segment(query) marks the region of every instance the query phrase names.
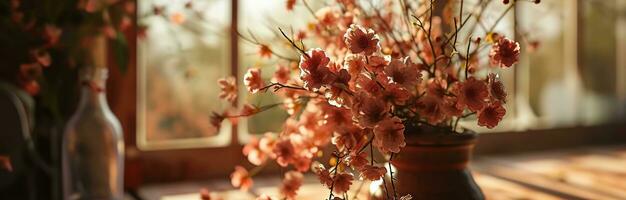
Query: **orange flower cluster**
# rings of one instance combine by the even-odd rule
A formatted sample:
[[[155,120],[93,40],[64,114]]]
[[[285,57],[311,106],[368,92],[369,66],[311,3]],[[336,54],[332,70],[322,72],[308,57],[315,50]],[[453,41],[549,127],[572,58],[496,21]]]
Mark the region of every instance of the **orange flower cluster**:
[[[382,8],[368,6],[364,7],[356,0],[338,0],[336,5],[324,7],[316,11],[303,1],[303,5],[317,18],[291,38],[281,30],[284,37],[299,55],[299,62],[284,56],[271,57],[273,47],[251,40],[252,44],[259,45],[260,58],[277,59],[279,63],[271,78],[263,77],[258,68],[249,69],[242,80],[250,93],[273,91],[284,100],[277,104],[290,114],[279,133],[268,133],[260,139],[253,138],[244,148],[243,153],[253,165],[261,166],[269,160],[275,160],[281,167],[293,166],[297,171],[287,173],[280,189],[284,198],[293,199],[301,183],[301,173],[312,169],[322,184],[330,190],[330,197],[340,198],[356,180],[377,180],[394,173],[373,158],[374,150],[392,158],[394,154],[400,153],[405,145],[405,130],[407,125],[438,127],[452,134],[460,130],[457,126],[458,120],[475,115],[479,126],[495,128],[505,115],[506,91],[497,74],[497,67],[509,68],[519,61],[520,48],[518,43],[499,34],[489,32],[485,37],[493,40],[481,44],[480,37],[461,36],[461,29],[468,29],[462,22],[471,16],[455,16],[448,11],[442,16],[433,15],[431,5],[425,1],[414,3],[383,1]],[[313,160],[328,143],[336,147],[329,169]],[[214,115],[214,119],[248,116],[263,111],[266,107],[256,107],[244,106],[239,115]],[[220,80],[224,93],[237,94],[228,88],[225,80]],[[490,47],[489,55],[482,58],[479,50]],[[292,10],[299,1],[287,1],[287,9]],[[408,8],[406,12],[400,12],[392,6]],[[312,43],[315,48],[305,49],[304,45]],[[228,100],[233,95],[221,95]],[[267,195],[259,199],[271,199]],[[481,67],[489,64],[495,67]],[[232,176],[238,179],[242,176]]]

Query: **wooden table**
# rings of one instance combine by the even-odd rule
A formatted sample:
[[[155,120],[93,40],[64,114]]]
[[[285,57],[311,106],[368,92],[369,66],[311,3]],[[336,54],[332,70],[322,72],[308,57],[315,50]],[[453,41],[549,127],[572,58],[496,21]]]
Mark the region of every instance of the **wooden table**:
[[[594,199],[611,200],[626,199],[626,145],[620,146],[589,148],[582,148],[570,150],[549,152],[537,152],[525,154],[494,156],[485,156],[474,159],[472,167],[476,180],[484,192],[488,199],[502,200],[509,199],[539,199],[543,200],[562,199],[574,200],[579,199]],[[227,179],[215,181],[180,183],[157,185],[143,187],[140,191],[140,195],[147,199],[182,200],[190,199],[195,200],[199,199],[199,188],[208,188],[219,193],[224,199],[254,199],[255,195],[234,190]],[[327,189],[323,188],[313,176],[306,176],[305,183],[299,191],[299,200],[320,199],[320,195],[325,196],[329,193]],[[278,177],[255,178],[254,192],[278,196],[277,187],[280,182]],[[360,199],[365,199],[370,183],[366,182],[357,196]],[[349,194],[353,197],[360,183],[355,182]]]

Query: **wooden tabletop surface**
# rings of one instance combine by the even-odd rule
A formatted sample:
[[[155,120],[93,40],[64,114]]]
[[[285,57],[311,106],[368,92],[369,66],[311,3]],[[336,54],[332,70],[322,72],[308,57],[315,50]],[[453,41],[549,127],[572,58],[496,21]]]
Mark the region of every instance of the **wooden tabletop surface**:
[[[574,200],[579,199],[592,199],[613,200],[626,199],[626,145],[621,146],[582,148],[561,151],[537,152],[522,154],[480,157],[473,160],[472,169],[476,180],[488,199],[502,200],[515,199],[539,199],[543,200],[562,199]],[[198,192],[200,188],[208,188],[215,191],[225,199],[254,199],[254,194],[241,192],[232,188],[227,179],[210,181],[164,184],[143,187],[140,191],[140,195],[147,199],[184,200],[191,199],[195,200],[200,198]],[[298,199],[320,199],[320,195],[326,196],[328,192],[313,176],[306,176],[305,183],[300,190]],[[259,194],[264,193],[278,197],[276,186],[280,183],[279,177],[255,178],[255,186],[252,191]],[[357,196],[357,191],[361,183],[357,182],[352,185],[351,200],[356,195],[357,199],[366,199],[369,189],[370,182],[364,182]]]

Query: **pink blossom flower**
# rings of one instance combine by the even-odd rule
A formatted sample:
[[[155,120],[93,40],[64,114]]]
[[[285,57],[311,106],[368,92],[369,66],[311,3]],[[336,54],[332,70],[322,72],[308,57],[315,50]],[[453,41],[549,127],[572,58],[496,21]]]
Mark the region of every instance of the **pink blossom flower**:
[[[384,176],[387,172],[386,168],[382,167],[378,167],[371,165],[365,165],[359,170],[361,174],[361,178],[362,177],[366,180],[368,180],[373,181],[378,180]]]
[[[459,106],[457,98],[455,97],[445,96],[447,97],[444,97],[442,105],[441,103],[441,108],[445,115],[450,117],[455,116],[457,117],[462,115],[463,113],[463,107],[461,106]]]
[[[248,190],[253,184],[253,182],[247,170],[241,166],[235,166],[235,170],[231,175],[231,184],[235,187],[240,188],[240,190],[244,191],[248,191]]]
[[[30,51],[31,54],[39,64],[43,67],[48,67],[52,64],[52,60],[50,55],[47,51],[39,49],[35,49]]]
[[[200,190],[200,192],[201,200],[223,200],[223,198],[222,198],[215,193],[214,192],[210,192],[208,189],[204,188]]]
[[[488,74],[488,79],[489,93],[492,98],[503,103],[506,103],[506,99],[507,95],[503,84],[499,79],[498,75],[493,73]]]
[[[286,0],[286,7],[287,11],[292,11],[296,3],[296,0]]]
[[[336,195],[341,195],[348,191],[352,182],[354,179],[353,175],[348,173],[337,173],[333,178],[334,182],[333,193]]]
[[[404,127],[400,118],[396,117],[384,119],[374,130],[374,137],[373,144],[382,152],[388,152],[399,153],[401,148],[405,146]]]
[[[487,85],[484,81],[478,80],[472,77],[462,83],[460,87],[458,92],[458,96],[459,104],[463,105],[467,105],[468,108],[472,111],[477,111],[483,108],[485,101],[489,94]]]
[[[259,145],[259,141],[256,137],[252,137],[250,141],[243,147],[243,154],[247,157],[249,162],[253,164],[258,166],[264,163],[267,159],[267,155],[265,152],[261,151]]]
[[[317,176],[321,184],[322,184],[329,188],[331,187],[333,181],[330,174],[329,170],[326,169],[323,164],[318,163],[313,166],[313,170],[312,170]]]
[[[286,198],[289,199],[293,199],[297,196],[297,192],[302,185],[303,180],[303,176],[300,172],[294,171],[290,171],[286,173],[285,174],[285,175],[281,185],[279,189],[281,194]]]
[[[428,81],[426,93],[430,96],[435,97],[439,99],[441,99],[445,96],[447,92],[446,90],[447,84],[445,80],[437,79],[431,79]]]
[[[396,84],[388,84],[383,92],[383,99],[388,102],[390,102],[396,105],[403,105],[408,101],[411,96],[411,95],[408,90]]]
[[[354,6],[355,2],[355,0],[337,0],[337,3],[344,5],[346,7],[350,7]]]
[[[273,82],[281,83],[282,84],[286,84],[291,78],[291,71],[288,66],[282,65],[278,65],[276,70],[274,73],[274,75],[271,80]]]
[[[254,94],[264,87],[264,83],[261,77],[261,70],[258,68],[252,68],[248,70],[244,76],[244,84],[247,88],[249,92]]]
[[[273,153],[274,147],[276,143],[276,139],[272,136],[272,133],[268,132],[269,133],[265,133],[263,137],[260,139],[259,144],[259,150],[260,150],[265,153],[270,155],[270,156],[274,157]]]
[[[240,115],[243,116],[249,116],[255,114],[260,111],[259,108],[253,105],[249,104],[244,104],[240,112]]]
[[[441,99],[433,95],[427,95],[423,97],[422,97],[418,103],[417,108],[417,110],[421,117],[425,118],[428,123],[433,124],[437,124],[441,122],[445,117],[444,113],[442,111]]]
[[[13,170],[10,157],[2,155],[1,157],[0,155],[0,168],[3,169],[4,169],[10,172],[13,171]]]
[[[173,13],[170,17],[170,21],[174,23],[175,24],[181,24],[185,22],[186,20],[185,14],[184,16],[183,14],[179,12],[177,12]]]
[[[341,151],[349,149],[354,149],[357,145],[360,140],[364,137],[364,135],[363,131],[359,128],[353,125],[354,126],[348,126],[334,130],[334,135],[332,139],[332,144],[336,145],[337,148]]]
[[[354,77],[356,77],[360,75],[360,74],[367,65],[367,64],[364,59],[364,56],[359,54],[349,54],[351,55],[347,55],[344,59],[344,68],[348,70],[349,74]]]
[[[59,41],[60,37],[62,33],[62,29],[61,29],[54,25],[50,24],[46,24],[44,28],[44,36],[50,46],[52,46],[56,45]]]
[[[322,107],[324,124],[333,127],[337,127],[352,126],[352,116],[350,110],[346,108],[339,107],[327,105]]]
[[[226,78],[222,78],[218,80],[218,84],[221,89],[218,98],[226,100],[230,102],[234,102],[237,98],[237,87],[235,83],[235,78],[231,76]]]
[[[260,57],[265,58],[271,58],[272,54],[272,51],[268,45],[267,45],[261,44],[263,45],[259,45],[259,49],[258,52],[260,56]]]
[[[397,59],[393,59],[390,63],[384,70],[385,74],[390,78],[391,82],[401,85],[408,90],[414,90],[421,77],[421,73],[419,73],[416,65],[412,63],[407,57],[404,61]]]
[[[339,15],[337,11],[331,7],[323,7],[316,12],[315,15],[318,20],[319,24],[323,26],[336,26],[339,19]]]
[[[286,139],[284,139],[277,142],[274,147],[273,152],[276,157],[276,161],[280,166],[285,167],[290,163],[294,162],[296,158],[296,152],[293,145],[290,140]]]
[[[20,66],[20,79],[26,80],[27,81],[34,80],[41,76],[43,71],[42,68],[42,67],[39,63],[35,62],[34,63],[22,64]]]
[[[359,93],[356,98],[357,98],[356,102],[352,110],[354,119],[355,118],[359,125],[368,128],[373,128],[381,121],[388,118],[389,105],[380,99],[363,93]]]
[[[501,37],[503,38],[498,39],[496,43],[494,43],[491,50],[489,54],[490,62],[493,65],[504,67],[510,67],[519,61],[520,52],[520,48],[519,43],[516,42],[507,38]]]
[[[367,161],[367,156],[368,154],[364,152],[362,152],[357,155],[351,155],[349,161],[349,165],[355,168],[356,169],[360,169],[369,163],[368,159]]]
[[[478,112],[478,125],[483,126],[484,126],[491,129],[498,125],[498,124],[506,113],[506,111],[500,102],[496,102],[488,105]]]
[[[26,83],[22,83],[21,88],[29,94],[29,95],[34,96],[38,94],[40,90],[40,86],[37,81],[33,80],[29,81],[24,82]]]
[[[303,31],[304,30],[299,30],[296,34],[294,39],[297,40],[303,40],[307,38],[307,32]]]
[[[380,49],[379,40],[380,40],[372,29],[365,29],[365,28],[355,24],[352,24],[348,29],[344,35],[344,40],[351,53],[358,54],[362,53],[367,56],[371,55]]]
[[[273,200],[269,195],[265,194],[262,194],[255,199],[256,200]]]
[[[389,56],[373,55],[369,57],[369,62],[366,68],[373,72],[378,73],[382,73],[384,68],[388,66],[390,63],[390,58]]]
[[[381,87],[382,83],[379,85],[380,81],[378,83],[376,79],[364,74],[360,74],[356,81],[356,87],[363,92],[376,96],[380,95],[383,91],[383,87]]]
[[[334,80],[332,73],[327,66],[330,61],[330,59],[323,50],[319,49],[312,49],[307,52],[307,56],[302,55],[300,61],[300,77],[304,83],[304,87],[310,90],[315,90],[319,89],[323,85],[328,84]]]
[[[294,166],[295,167],[297,171],[301,172],[305,172],[309,170],[312,162],[313,161],[309,158],[301,156],[300,156],[295,159]]]
[[[338,106],[342,106],[349,101],[351,92],[349,88],[349,84],[351,77],[346,69],[342,69],[336,74],[334,81],[330,85],[329,90],[327,90],[325,96],[329,99],[331,104]]]
[[[215,127],[219,129],[221,127],[222,121],[226,118],[221,114],[219,114],[213,111],[210,117],[210,122],[213,127]]]

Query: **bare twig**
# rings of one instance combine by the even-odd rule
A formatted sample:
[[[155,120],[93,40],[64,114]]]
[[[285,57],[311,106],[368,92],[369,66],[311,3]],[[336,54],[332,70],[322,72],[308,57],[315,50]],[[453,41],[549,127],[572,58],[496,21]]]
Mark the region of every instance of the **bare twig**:
[[[280,28],[278,28],[281,33],[285,39],[287,39],[292,46],[296,49],[304,56],[307,58],[310,58],[310,55],[307,54],[304,49],[301,48],[297,46],[295,42],[285,34],[285,32]]]
[[[393,151],[390,155],[390,159],[389,160],[388,165],[390,172],[390,179],[393,191],[394,200],[397,199],[397,193],[395,185],[393,173],[393,169],[391,163],[394,156],[394,155]]]
[[[471,40],[471,35],[470,38],[468,42],[466,58],[467,58],[465,62],[465,78],[467,81],[468,77],[468,71],[470,59],[470,49],[472,41]]]

